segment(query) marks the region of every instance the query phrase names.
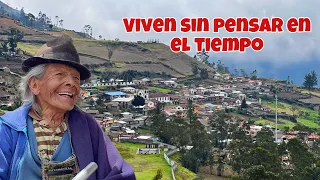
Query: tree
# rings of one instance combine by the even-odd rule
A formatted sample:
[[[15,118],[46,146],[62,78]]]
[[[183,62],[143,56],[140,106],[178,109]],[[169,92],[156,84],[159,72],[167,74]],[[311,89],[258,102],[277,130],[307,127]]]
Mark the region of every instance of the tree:
[[[163,170],[159,169],[158,168],[156,176],[152,179],[154,180],[161,180],[163,176],[162,171]]]
[[[257,70],[255,70],[249,75],[251,76],[250,79],[255,80],[257,79]]]
[[[56,20],[56,27],[58,27],[59,23],[59,16],[55,16]]]
[[[145,99],[142,97],[138,95],[136,96],[135,96],[132,102],[132,105],[135,106],[141,106],[145,105]]]
[[[170,131],[172,132],[171,136],[170,144],[172,144],[176,146],[181,150],[182,150],[184,146],[189,145],[187,144],[191,141],[188,126],[188,124],[186,120],[180,117],[173,117],[171,121],[167,122],[171,125],[168,126],[172,128],[170,129],[175,129],[175,131]]]
[[[85,38],[87,38],[91,39],[92,37],[92,29],[91,25],[85,25],[83,29],[84,35],[85,33]]]
[[[246,180],[275,180],[279,179],[279,177],[273,173],[271,172],[266,171],[263,165],[257,165],[249,168],[244,171],[241,177]]]
[[[63,28],[63,21],[65,20],[60,19],[59,22],[60,28]]]
[[[17,47],[17,43],[21,41],[22,40],[24,36],[22,32],[17,29],[15,29],[11,28],[8,33],[8,40],[10,48],[11,53],[12,52],[15,52],[15,48]]]
[[[239,76],[239,73],[237,69],[234,69],[234,74],[235,76]]]
[[[246,102],[246,98],[243,98],[241,105],[241,108],[247,108],[248,106]]]
[[[308,150],[307,146],[300,140],[296,138],[292,138],[294,139],[290,139],[287,144],[287,148],[290,153],[290,155],[294,168],[293,175],[294,179],[304,179],[304,175],[306,167],[307,168],[311,168],[315,161],[314,155],[309,151]]]
[[[29,13],[27,15],[28,19],[30,22],[30,26],[33,27],[34,26],[34,22],[36,18],[35,17],[33,14]]]
[[[208,60],[209,56],[208,54],[205,50],[204,48],[202,51],[197,53],[196,56],[197,58],[198,56],[198,58],[202,63],[207,64],[208,64]]]
[[[218,171],[218,175],[220,176],[222,175],[223,165],[223,159],[220,158],[221,151],[225,149],[227,145],[228,135],[230,125],[229,127],[229,125],[231,120],[231,116],[228,114],[222,111],[216,112],[218,113],[213,114],[209,122],[211,130],[211,135],[212,143],[213,147],[215,147],[219,149],[218,153],[219,157],[218,162],[219,162]]]
[[[221,60],[218,60],[217,67],[217,72],[221,74],[224,74],[226,69],[224,65],[222,64]]]
[[[107,47],[108,53],[108,57],[109,61],[110,61],[114,51],[114,47],[112,45],[108,44]]]
[[[317,73],[313,70],[312,72],[305,75],[304,80],[303,86],[309,90],[309,91],[313,90],[313,87],[317,85],[318,81],[317,80]],[[311,91],[310,93],[310,98],[311,96]]]
[[[243,77],[247,77],[248,76],[244,69],[240,69],[241,74]]]
[[[192,124],[192,122],[197,120],[196,115],[194,113],[194,109],[192,100],[189,99],[188,102],[187,118],[189,120],[189,124]]]
[[[26,20],[27,20],[24,10],[23,6],[20,11],[20,13],[19,18],[22,23],[26,24]]]
[[[203,79],[208,79],[208,73],[207,69],[203,68],[204,69],[200,69],[200,78]]]
[[[289,75],[287,78],[286,84],[289,85],[290,85],[291,82],[290,77]]]
[[[198,64],[194,63],[192,63],[192,73],[195,75],[199,74],[198,73]]]
[[[4,52],[8,52],[8,43],[10,42],[7,41],[3,41],[5,42],[1,42],[1,51]]]
[[[295,116],[295,112],[298,110],[296,106],[292,105],[290,108],[291,112],[292,110],[292,115]]]

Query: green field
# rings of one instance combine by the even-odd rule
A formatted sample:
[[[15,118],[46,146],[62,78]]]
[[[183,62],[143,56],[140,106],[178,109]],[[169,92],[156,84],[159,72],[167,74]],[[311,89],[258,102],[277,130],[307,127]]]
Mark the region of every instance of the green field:
[[[122,143],[117,143],[116,146],[120,153],[123,158],[134,168],[135,172],[136,178],[141,180],[146,179],[153,179],[153,178],[156,174],[158,169],[161,169],[162,171],[163,176],[162,180],[170,180],[172,179],[171,174],[171,168],[163,157],[163,155],[137,155],[136,152],[136,148],[142,148],[146,146],[142,144]]]
[[[296,124],[288,120],[282,119],[278,119],[278,123],[277,128],[278,128],[283,130],[285,126],[286,127],[293,128],[295,125]],[[261,125],[269,125],[275,127],[275,123],[271,121],[267,120],[258,120],[253,123],[257,125],[263,124]]]
[[[320,126],[316,123],[319,117],[319,115],[317,111],[313,110],[303,107],[295,105],[291,105],[287,103],[282,102],[278,102],[278,113],[285,112],[290,115],[300,115],[296,118],[297,122],[301,123],[306,126],[313,128],[317,128]],[[264,106],[268,106],[271,110],[275,111],[275,102],[272,102],[262,101],[262,105]],[[297,109],[293,112],[291,108],[293,106]]]
[[[253,120],[255,125],[269,125],[273,127],[275,127],[275,118],[271,120],[260,118],[256,118],[248,117],[246,116],[233,113],[232,114],[237,117],[244,118],[247,120]],[[295,125],[296,124],[288,120],[284,119],[278,118],[278,123],[277,128],[278,128],[283,130],[286,126],[290,128],[294,127]],[[308,122],[310,122],[309,120]],[[311,123],[313,123],[312,121]]]
[[[149,179],[151,180],[155,176],[158,169],[161,169],[163,174],[162,180],[170,180],[172,179],[171,174],[171,168],[163,157],[163,153],[160,155],[137,155],[136,152],[136,148],[143,148],[144,146],[143,144],[123,143],[117,143],[116,146],[120,153],[123,158],[134,168],[137,179]],[[191,180],[196,178],[197,176],[196,174],[183,167],[179,165],[175,172],[175,175],[177,180],[182,180],[189,179]],[[174,155],[169,158],[174,159],[175,155]],[[181,157],[178,155],[176,155],[176,157]]]
[[[311,91],[303,89],[299,89],[300,92],[304,94],[312,94],[312,95],[320,97],[320,93],[318,92]]]
[[[164,88],[155,87],[149,86],[148,88],[155,91],[164,93],[168,93],[172,92],[172,90]]]
[[[31,55],[35,55],[38,50],[42,45],[43,44],[28,43],[20,43],[20,41],[17,45],[17,48],[19,48],[31,54]]]

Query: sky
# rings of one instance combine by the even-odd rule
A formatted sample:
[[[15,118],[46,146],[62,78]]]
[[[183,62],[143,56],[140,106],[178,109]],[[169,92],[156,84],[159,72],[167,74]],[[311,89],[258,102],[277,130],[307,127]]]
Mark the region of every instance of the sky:
[[[168,45],[173,37],[181,37],[186,36],[191,39],[195,37],[259,37],[264,40],[264,48],[260,52],[248,51],[244,53],[231,52],[215,53],[213,52],[209,53],[211,61],[215,61],[220,60],[231,67],[235,67],[251,69],[257,69],[259,74],[265,73],[269,76],[281,77],[286,76],[284,72],[288,74],[293,73],[294,67],[301,67],[310,64],[305,71],[318,68],[320,54],[320,33],[316,33],[320,28],[320,17],[318,14],[319,0],[240,0],[199,0],[195,1],[191,0],[141,0],[137,1],[127,0],[76,0],[78,1],[62,0],[46,1],[40,0],[2,0],[7,3],[12,7],[20,9],[24,7],[25,12],[30,12],[36,15],[41,11],[54,20],[56,15],[64,20],[64,28],[81,31],[84,25],[88,24],[92,26],[94,38],[100,35],[106,39],[113,39],[118,38],[124,41],[136,41],[140,40],[145,41],[149,39],[157,39]],[[152,32],[148,33],[126,33],[122,20],[125,17],[175,17],[178,21],[184,17],[206,17],[210,19],[217,17],[227,18],[228,17],[281,17],[285,21],[291,17],[310,17],[312,24],[312,32],[308,33],[291,33],[287,32],[279,33],[256,33],[252,34],[244,33],[232,33],[222,32],[215,34],[211,32],[207,33],[156,33]],[[196,48],[192,46],[192,51],[188,53],[192,57],[195,53]]]

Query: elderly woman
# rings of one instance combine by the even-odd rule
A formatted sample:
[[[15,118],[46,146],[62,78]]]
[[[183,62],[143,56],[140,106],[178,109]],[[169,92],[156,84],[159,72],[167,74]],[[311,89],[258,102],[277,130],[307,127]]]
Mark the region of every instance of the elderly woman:
[[[20,84],[22,96],[25,103],[19,108],[11,112],[7,113],[0,118],[0,179],[26,179],[30,180],[41,179],[71,179],[74,177],[91,162],[95,162],[99,167],[88,179],[135,179],[134,171],[121,157],[115,147],[107,136],[103,132],[94,118],[80,110],[75,104],[80,93],[80,81],[90,78],[90,73],[88,69],[81,65],[79,57],[70,37],[66,36],[62,36],[49,41],[39,49],[35,57],[25,60],[22,65],[22,69],[27,73],[22,79]]]

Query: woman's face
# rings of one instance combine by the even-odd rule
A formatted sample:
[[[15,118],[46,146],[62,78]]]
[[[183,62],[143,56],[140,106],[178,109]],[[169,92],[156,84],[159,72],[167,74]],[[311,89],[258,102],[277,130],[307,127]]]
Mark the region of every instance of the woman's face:
[[[43,75],[40,80],[33,77],[30,82],[29,86],[34,94],[35,94],[39,104],[43,110],[50,108],[57,111],[67,111],[72,110],[76,102],[80,92],[80,73],[76,69],[66,65],[58,64],[49,64]]]

